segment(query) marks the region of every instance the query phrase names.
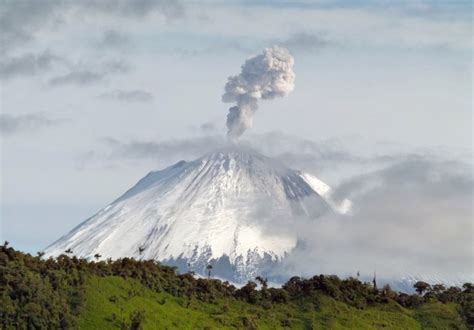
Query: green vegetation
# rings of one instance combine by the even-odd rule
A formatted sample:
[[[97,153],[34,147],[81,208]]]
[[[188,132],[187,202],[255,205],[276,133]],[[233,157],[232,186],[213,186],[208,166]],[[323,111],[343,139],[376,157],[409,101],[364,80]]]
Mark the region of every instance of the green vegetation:
[[[418,295],[410,295],[394,292],[387,286],[380,290],[374,290],[370,285],[351,278],[342,280],[334,276],[315,276],[309,279],[293,277],[281,288],[268,288],[266,279],[257,276],[258,287],[253,281],[238,289],[228,283],[213,279],[196,279],[190,274],[176,274],[175,269],[152,261],[138,261],[126,258],[115,261],[89,261],[63,255],[55,259],[43,259],[19,252],[5,245],[0,250],[0,283],[1,287],[0,316],[0,328],[5,329],[220,329],[274,329],[283,328],[306,329],[376,329],[380,328],[403,329],[471,329],[474,323],[474,287],[470,284],[465,284],[462,290],[454,287],[447,289],[438,285],[432,287],[422,281],[414,286],[422,291]]]

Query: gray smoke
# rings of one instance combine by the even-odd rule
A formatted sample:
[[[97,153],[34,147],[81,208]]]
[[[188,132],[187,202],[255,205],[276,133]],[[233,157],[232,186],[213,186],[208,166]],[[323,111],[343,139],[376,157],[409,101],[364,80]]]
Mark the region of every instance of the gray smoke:
[[[241,74],[229,77],[225,87],[225,92],[222,97],[222,102],[232,103],[236,102],[236,106],[231,107],[227,116],[228,137],[233,140],[238,139],[244,132],[248,128],[252,127],[253,116],[258,107],[258,99],[270,99],[287,96],[294,88],[295,74],[293,70],[294,60],[287,49],[276,46],[264,49],[262,54],[250,58],[241,66]]]

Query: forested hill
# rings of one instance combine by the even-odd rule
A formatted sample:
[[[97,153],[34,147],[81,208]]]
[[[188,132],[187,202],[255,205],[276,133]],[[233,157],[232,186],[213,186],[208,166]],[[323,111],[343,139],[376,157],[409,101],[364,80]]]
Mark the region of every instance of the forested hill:
[[[141,261],[125,258],[113,261],[88,261],[64,254],[56,259],[44,259],[17,251],[5,243],[0,249],[0,328],[5,329],[218,329],[226,328],[253,329],[293,328],[298,329],[331,329],[335,328],[366,329],[388,328],[401,329],[472,329],[474,325],[474,286],[466,283],[462,288],[446,288],[441,285],[430,286],[424,282],[417,283],[418,294],[411,295],[394,292],[388,287],[376,290],[371,285],[352,278],[342,280],[335,276],[321,275],[306,279],[293,277],[281,288],[268,288],[265,278],[258,278],[239,289],[228,283],[213,279],[199,279],[190,274],[177,274],[175,269],[152,261]]]

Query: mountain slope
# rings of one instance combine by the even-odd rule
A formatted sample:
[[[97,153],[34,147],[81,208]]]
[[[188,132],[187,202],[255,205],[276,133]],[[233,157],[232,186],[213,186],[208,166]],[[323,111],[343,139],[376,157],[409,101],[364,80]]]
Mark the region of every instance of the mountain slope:
[[[243,281],[254,276],[268,266],[279,261],[296,246],[297,237],[271,230],[274,221],[296,221],[300,217],[310,217],[315,219],[325,213],[334,211],[345,213],[350,211],[350,202],[345,200],[340,203],[332,200],[331,188],[311,175],[287,168],[278,162],[250,150],[237,147],[229,147],[208,154],[194,161],[182,161],[161,171],[151,172],[118,199],[81,224],[45,250],[47,256],[56,256],[70,248],[76,256],[91,258],[98,253],[104,258],[131,257],[164,261],[186,268],[185,264],[197,272],[204,273],[206,265],[212,260],[215,265],[215,274],[232,280]]]

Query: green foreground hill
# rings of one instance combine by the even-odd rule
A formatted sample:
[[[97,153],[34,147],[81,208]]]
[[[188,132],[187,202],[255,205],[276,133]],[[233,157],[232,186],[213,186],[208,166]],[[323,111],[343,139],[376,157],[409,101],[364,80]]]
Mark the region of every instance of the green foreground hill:
[[[127,323],[129,329],[134,316],[140,315],[140,325],[145,329],[233,329],[237,328],[276,329],[284,328],[303,329],[377,329],[381,328],[408,329],[436,328],[441,329],[465,329],[466,327],[460,315],[457,304],[433,301],[411,309],[403,307],[392,301],[379,305],[359,309],[338,301],[323,293],[317,292],[308,297],[302,297],[283,304],[278,304],[266,307],[233,299],[216,299],[211,303],[193,299],[189,305],[187,298],[177,297],[164,292],[154,292],[135,280],[115,276],[101,277],[94,276],[88,279],[87,283],[85,308],[79,317],[79,327],[83,329],[118,329]]]
[[[380,329],[472,329],[474,317],[474,290],[472,284],[466,284],[463,289],[438,286],[421,288],[422,295],[409,295],[392,291],[389,287],[375,291],[370,285],[351,278],[342,280],[334,276],[317,276],[307,279],[296,277],[291,279],[281,288],[268,288],[265,279],[258,278],[259,286],[253,281],[239,289],[226,282],[213,279],[197,279],[190,274],[177,274],[174,269],[152,261],[138,261],[126,258],[115,261],[92,262],[64,255],[56,259],[43,259],[19,252],[5,245],[0,250],[0,280],[1,290],[0,313],[0,328],[5,329],[243,329]]]

